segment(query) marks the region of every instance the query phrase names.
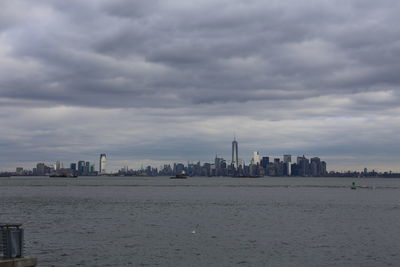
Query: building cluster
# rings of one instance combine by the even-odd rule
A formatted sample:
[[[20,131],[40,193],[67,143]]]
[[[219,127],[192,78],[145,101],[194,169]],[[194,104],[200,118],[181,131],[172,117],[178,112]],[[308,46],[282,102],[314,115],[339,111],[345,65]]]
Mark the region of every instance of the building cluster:
[[[99,167],[98,171],[95,168],[95,164],[88,161],[81,160],[76,163],[70,163],[69,167],[64,167],[63,163],[58,161],[54,164],[37,163],[35,168],[31,170],[25,170],[21,167],[17,167],[16,170],[15,175],[19,175],[24,176],[22,175],[43,176],[55,175],[76,176],[94,176],[99,175],[106,174],[106,164],[107,160],[105,154],[100,154]]]
[[[258,151],[254,152],[248,165],[244,161],[239,159],[238,144],[235,137],[232,143],[232,159],[230,165],[224,158],[216,156],[213,163],[187,163],[187,165],[181,163],[167,164],[159,169],[148,166],[139,170],[130,170],[126,167],[122,168],[117,175],[154,176],[160,175],[167,176],[172,176],[177,174],[184,173],[190,176],[222,176],[245,177],[278,176],[327,176],[326,162],[317,157],[309,159],[304,156],[297,157],[295,162],[292,162],[292,155],[284,155],[283,158],[271,158],[267,156],[261,156]]]
[[[0,177],[7,176],[55,176],[88,176],[105,175],[128,176],[172,176],[184,173],[189,176],[219,176],[242,177],[283,176],[322,177],[320,176],[337,177],[379,177],[400,178],[400,173],[368,171],[366,167],[362,172],[355,171],[339,172],[332,171],[327,173],[327,164],[318,157],[306,158],[305,155],[294,158],[290,155],[284,155],[280,158],[272,158],[268,156],[263,156],[257,151],[253,152],[251,159],[248,164],[239,158],[238,143],[235,138],[232,143],[231,159],[230,164],[223,158],[216,155],[213,162],[209,163],[182,163],[166,164],[158,169],[150,166],[136,170],[130,169],[126,166],[121,169],[116,173],[111,173],[107,171],[107,159],[106,154],[100,154],[99,167],[96,171],[95,164],[83,160],[73,163],[66,167],[59,161],[54,164],[37,163],[35,168],[28,170],[18,166],[14,172],[4,172],[0,173]]]
[[[150,166],[140,170],[130,170],[125,167],[119,171],[118,175],[151,176],[171,176],[182,173],[185,173],[189,176],[222,176],[245,177],[278,176],[327,176],[326,163],[317,157],[309,159],[303,156],[302,157],[298,157],[296,162],[292,164],[290,155],[284,155],[283,161],[279,158],[274,158],[272,162],[267,156],[263,157],[258,161],[252,159],[250,164],[240,163],[236,169],[233,164],[228,164],[224,158],[216,157],[213,163],[205,163],[201,164],[201,162],[184,164],[182,163],[166,164],[159,170]],[[254,153],[258,155],[258,151]]]

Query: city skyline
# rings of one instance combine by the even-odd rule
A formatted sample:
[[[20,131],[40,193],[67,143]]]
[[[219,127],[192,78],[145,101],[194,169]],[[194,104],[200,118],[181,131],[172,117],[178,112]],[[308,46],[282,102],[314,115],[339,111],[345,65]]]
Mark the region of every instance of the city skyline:
[[[217,152],[229,160],[231,151],[225,144],[234,131],[241,140],[240,154],[248,155],[257,150],[265,154],[319,155],[328,161],[331,169],[340,170],[371,169],[400,171],[400,94],[398,29],[400,2],[392,0],[383,2],[350,0],[333,2],[316,0],[304,1],[287,0],[281,1],[180,1],[75,1],[69,2],[40,0],[36,1],[3,0],[0,16],[0,170],[11,169],[18,165],[31,166],[38,161],[50,162],[55,159],[66,162],[81,158],[98,163],[98,154],[104,152],[110,156],[110,168],[126,165],[154,165],[187,159],[206,161]]]
[[[331,172],[339,173],[356,172],[367,173],[368,167],[366,165],[361,171],[356,169],[340,170],[335,169],[327,170],[327,163],[317,156],[306,158],[304,154],[301,156],[297,154],[297,160],[292,161],[292,154],[287,154],[276,156],[268,154],[263,154],[258,151],[253,151],[250,159],[246,161],[241,157],[239,157],[238,142],[235,134],[232,142],[231,151],[231,159],[230,163],[222,157],[216,154],[214,164],[209,161],[193,160],[191,161],[187,159],[178,161],[170,161],[159,163],[159,167],[149,163],[145,164],[148,171],[153,174],[158,173],[157,168],[160,172],[168,166],[169,169],[177,164],[188,167],[192,165],[196,165],[200,166],[202,162],[204,167],[207,165],[214,169],[214,174],[211,176],[232,176],[239,175],[284,176],[289,176],[293,175],[298,176],[299,170],[291,164],[299,165],[305,159],[308,170],[304,169],[301,176],[315,176],[315,173],[322,174],[327,174]],[[64,162],[56,160],[54,164],[41,162],[36,164],[32,169],[24,167],[20,163],[17,167],[5,171],[18,173],[29,172],[33,171],[33,175],[42,175],[65,170],[70,170],[72,175],[103,175],[121,172],[134,171],[135,167],[130,166],[125,159],[122,169],[120,164],[117,168],[108,168],[108,162],[106,154],[102,153],[99,158],[97,169],[96,164],[89,161],[81,160],[77,162],[71,162],[68,167],[64,168]],[[372,168],[372,172],[384,173],[398,173],[391,169],[383,170]],[[262,172],[254,170],[253,166],[257,167],[259,166],[263,168]],[[140,169],[136,166],[136,170],[144,170],[143,162]],[[250,169],[245,170],[245,174],[243,174],[243,170],[247,165]],[[223,164],[225,170],[219,170],[221,165]],[[268,166],[271,159],[274,166]],[[270,167],[274,168],[271,173]],[[279,167],[277,164],[284,164]],[[277,168],[282,170],[278,172]],[[206,173],[210,173],[209,169]]]

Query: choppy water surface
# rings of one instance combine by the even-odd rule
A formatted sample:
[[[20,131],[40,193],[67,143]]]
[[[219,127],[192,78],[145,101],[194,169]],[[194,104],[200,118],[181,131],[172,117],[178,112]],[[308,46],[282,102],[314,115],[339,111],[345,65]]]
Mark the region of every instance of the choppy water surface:
[[[23,222],[25,230],[26,250],[28,254],[38,257],[39,266],[274,266],[373,266],[398,265],[400,261],[400,179],[287,178],[236,179],[232,178],[190,178],[186,180],[171,180],[166,177],[144,178],[98,177],[81,177],[77,179],[67,179],[27,177],[0,178],[0,222]],[[352,180],[363,188],[350,190]]]

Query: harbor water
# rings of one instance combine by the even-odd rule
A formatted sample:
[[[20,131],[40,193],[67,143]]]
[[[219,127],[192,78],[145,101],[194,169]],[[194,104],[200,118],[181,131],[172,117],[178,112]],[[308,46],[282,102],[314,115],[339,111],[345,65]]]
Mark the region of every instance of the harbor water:
[[[39,177],[0,178],[0,222],[22,223],[25,229],[25,252],[38,258],[39,266],[357,266],[398,266],[400,261],[400,179],[314,178],[248,178],[196,177],[174,181],[166,177],[80,177],[76,179]],[[357,186],[357,190],[350,190],[353,180]]]

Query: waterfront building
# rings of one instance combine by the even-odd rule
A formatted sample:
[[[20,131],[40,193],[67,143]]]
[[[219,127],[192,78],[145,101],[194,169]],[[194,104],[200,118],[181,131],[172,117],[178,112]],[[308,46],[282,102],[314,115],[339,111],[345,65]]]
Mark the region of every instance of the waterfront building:
[[[78,175],[84,175],[85,171],[85,161],[78,161]]]
[[[264,177],[264,175],[268,175],[268,170],[269,158],[268,156],[263,156],[265,157],[262,157],[260,164],[260,170],[262,171],[263,175]]]
[[[301,157],[297,157],[297,162],[296,166],[297,170],[296,169],[296,174],[300,176],[309,176],[310,172],[310,168],[309,159],[307,159],[304,155]]]
[[[89,175],[90,171],[90,162],[86,161],[88,162],[85,162],[84,173],[84,175]]]
[[[54,168],[52,168],[48,166],[44,163],[37,163],[35,173],[35,175],[41,176],[45,176],[50,174],[50,173],[54,171]]]
[[[274,163],[270,162],[267,165],[265,173],[265,175],[271,176],[275,176],[276,174]]]
[[[77,169],[77,167],[76,163],[72,163],[70,164],[70,168],[74,173]]]
[[[312,158],[311,157],[310,168],[310,172],[311,176],[321,176],[321,162],[320,158],[316,157]]]
[[[212,164],[208,163],[204,163],[202,169],[202,176],[211,176],[212,172]]]
[[[170,164],[165,164],[161,171],[160,172],[161,175],[169,176],[173,175],[173,169],[172,169]]]
[[[269,164],[269,157],[265,156],[266,157],[262,157],[260,164],[264,169],[266,169],[268,164]]]
[[[44,176],[45,174],[45,169],[46,165],[43,163],[37,163],[36,168],[36,174],[39,176]]]
[[[61,169],[61,165],[60,161],[56,161],[55,168],[56,172],[57,171]]]
[[[23,175],[24,173],[23,167],[17,167],[16,170],[16,174],[19,175]]]
[[[71,163],[70,166],[71,173],[74,175],[77,175],[77,167],[76,163]]]
[[[325,161],[322,161],[321,164],[321,176],[326,176],[327,174],[327,165]]]
[[[225,160],[226,159],[220,158],[217,155],[214,161],[215,171],[214,175],[217,176],[226,176],[227,174],[227,164]]]
[[[291,176],[291,155],[285,155],[283,156],[284,168],[284,175]]]
[[[258,151],[254,151],[253,153],[253,157],[252,158],[251,163],[255,165],[259,165],[260,163],[260,153]]]
[[[99,166],[99,174],[105,174],[106,172],[106,164],[107,160],[106,158],[106,154],[102,154],[100,155]]]
[[[94,164],[90,164],[90,168],[89,171],[90,175],[95,175],[95,165]]]
[[[235,170],[238,169],[239,164],[238,151],[238,142],[236,141],[236,137],[234,137],[234,139],[232,143],[232,160],[231,164],[234,168]]]
[[[185,167],[183,163],[174,163],[173,174],[173,175],[180,174],[185,171]]]

